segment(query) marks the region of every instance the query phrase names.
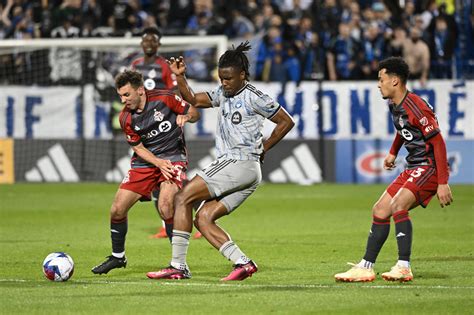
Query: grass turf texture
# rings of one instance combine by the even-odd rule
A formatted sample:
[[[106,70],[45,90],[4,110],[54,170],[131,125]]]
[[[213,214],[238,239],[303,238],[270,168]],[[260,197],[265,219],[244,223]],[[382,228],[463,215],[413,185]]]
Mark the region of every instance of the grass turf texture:
[[[0,285],[0,313],[51,314],[80,313],[87,314],[125,313],[208,314],[316,313],[327,314],[351,313],[364,314],[450,314],[471,313],[474,308],[474,271],[473,200],[474,186],[453,186],[454,204],[444,210],[433,200],[427,209],[418,208],[411,213],[414,229],[413,260],[414,282],[405,284],[384,282],[379,275],[374,283],[335,283],[333,275],[348,269],[347,261],[357,262],[364,253],[366,239],[371,222],[371,206],[386,187],[381,185],[335,185],[301,186],[264,184],[234,213],[219,222],[231,235],[244,252],[258,263],[260,271],[246,281],[222,284],[219,280],[231,271],[231,264],[204,240],[192,240],[187,259],[194,277],[190,280],[174,281],[159,281],[147,279],[145,273],[168,265],[170,258],[170,245],[167,239],[148,239],[160,223],[151,203],[138,203],[129,214],[127,245],[128,268],[112,270],[108,275],[96,276],[89,270],[110,254],[109,220],[108,213],[117,185],[105,184],[17,184],[0,186],[0,240],[1,244]],[[64,250],[75,260],[75,273],[70,281],[62,283],[49,282],[42,274],[41,264],[47,253]],[[393,223],[390,235],[377,261],[376,270],[379,274],[390,269],[397,257]]]

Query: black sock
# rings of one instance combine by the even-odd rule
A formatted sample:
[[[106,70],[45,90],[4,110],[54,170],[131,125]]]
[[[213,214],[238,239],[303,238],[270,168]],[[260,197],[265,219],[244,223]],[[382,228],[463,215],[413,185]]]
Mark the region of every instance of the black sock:
[[[128,224],[127,217],[123,219],[118,221],[112,221],[111,219],[111,225],[110,223],[111,228],[112,250],[113,253],[118,253],[116,254],[123,253],[125,250],[125,241],[128,228]]]
[[[385,219],[379,218],[374,215],[373,217],[373,221],[369,236],[367,241],[366,252],[363,259],[372,263],[375,263],[377,257],[379,253],[389,234],[390,228],[390,218]]]
[[[166,233],[169,239],[169,240],[171,244],[173,232],[173,219],[169,219],[164,221],[165,223],[165,227]]]
[[[399,260],[410,261],[411,250],[413,233],[411,220],[409,214],[407,210],[400,210],[393,214],[393,217],[395,224],[396,237],[398,246]]]

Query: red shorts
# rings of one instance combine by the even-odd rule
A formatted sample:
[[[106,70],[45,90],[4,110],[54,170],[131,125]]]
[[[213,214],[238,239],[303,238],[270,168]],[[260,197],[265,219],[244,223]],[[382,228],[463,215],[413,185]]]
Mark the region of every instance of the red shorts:
[[[119,187],[128,190],[135,192],[143,196],[140,200],[147,201],[151,200],[151,192],[159,187],[160,183],[167,180],[156,166],[151,168],[133,168],[129,170]],[[171,179],[181,190],[183,186],[183,181],[187,180],[186,174],[187,162],[171,162],[176,169],[175,176]]]
[[[431,166],[420,166],[413,169],[408,169],[401,173],[390,185],[387,189],[387,191],[393,198],[401,188],[405,188],[411,191],[415,196],[419,205],[426,207],[433,196],[436,195],[438,186],[436,169]]]

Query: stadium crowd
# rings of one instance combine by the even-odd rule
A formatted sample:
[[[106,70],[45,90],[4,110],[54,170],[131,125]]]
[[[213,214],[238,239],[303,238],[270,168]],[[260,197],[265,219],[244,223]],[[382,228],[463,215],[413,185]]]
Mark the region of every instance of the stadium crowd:
[[[271,81],[299,81],[321,78],[328,80],[354,80],[375,79],[379,61],[389,56],[402,56],[409,64],[412,78],[419,79],[422,84],[429,78],[441,78],[466,77],[466,73],[459,73],[468,59],[473,61],[472,30],[473,19],[471,13],[469,21],[461,17],[454,0],[412,0],[394,1],[368,0],[184,0],[177,1],[165,0],[32,0],[0,0],[0,39],[56,38],[130,36],[138,36],[145,27],[156,25],[163,31],[164,36],[179,35],[208,35],[223,34],[232,40],[250,39],[254,49],[252,75],[256,80]],[[195,71],[195,75],[212,71],[200,67]],[[472,76],[472,72],[467,71],[467,77]],[[199,79],[210,79],[206,76]]]

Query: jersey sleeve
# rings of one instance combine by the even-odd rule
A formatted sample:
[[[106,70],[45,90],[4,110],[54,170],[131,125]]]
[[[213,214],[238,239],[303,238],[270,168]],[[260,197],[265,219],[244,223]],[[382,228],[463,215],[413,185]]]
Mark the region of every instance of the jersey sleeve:
[[[219,107],[220,105],[219,99],[220,99],[223,93],[222,86],[220,85],[214,89],[206,92],[211,102],[211,106],[214,107]]]
[[[277,113],[281,106],[269,96],[266,94],[264,94],[258,90],[256,90],[256,93],[252,93],[251,105],[256,112],[265,118],[270,119]]]
[[[191,105],[180,97],[181,96],[175,95],[166,95],[166,97],[165,104],[174,112],[180,115],[183,115],[187,113]]]
[[[125,134],[127,142],[132,146],[135,146],[141,143],[141,137],[135,132],[134,131],[131,124],[131,117],[132,117],[130,113],[126,111],[122,111],[119,118],[120,122],[121,128]]]

